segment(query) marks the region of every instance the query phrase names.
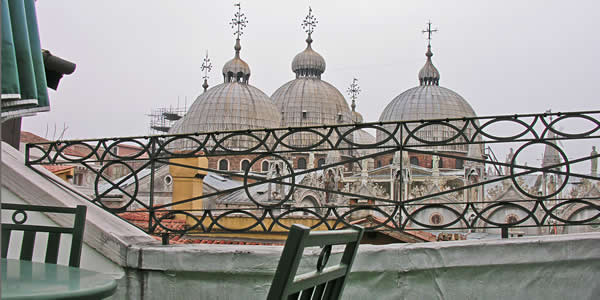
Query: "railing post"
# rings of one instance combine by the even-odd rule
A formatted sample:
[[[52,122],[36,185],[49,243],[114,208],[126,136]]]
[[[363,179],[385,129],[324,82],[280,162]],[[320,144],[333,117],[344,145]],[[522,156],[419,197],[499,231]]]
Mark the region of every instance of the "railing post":
[[[154,187],[155,171],[156,165],[155,167],[156,155],[156,137],[151,137],[150,140],[151,147],[150,149],[149,158],[151,163],[150,168],[150,187],[149,200],[148,207],[149,205],[148,218],[148,230],[150,231],[153,226],[153,217],[155,216],[154,209]]]

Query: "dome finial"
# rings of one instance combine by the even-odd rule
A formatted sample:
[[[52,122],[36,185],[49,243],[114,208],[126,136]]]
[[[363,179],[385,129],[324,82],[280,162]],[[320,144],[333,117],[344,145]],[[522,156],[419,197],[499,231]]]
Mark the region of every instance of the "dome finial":
[[[206,56],[204,57],[203,62],[201,66],[201,71],[204,72],[204,77],[203,75],[204,82],[202,86],[204,89],[205,92],[209,86],[207,82],[208,78],[209,78],[208,74],[211,70],[212,68],[212,64],[208,55],[208,49],[206,52]]]
[[[311,36],[318,23],[318,21],[314,15],[312,13],[312,9],[309,5],[309,12],[301,24],[302,27],[308,35],[306,41],[309,47],[313,40],[312,40]]]
[[[239,2],[233,5],[238,7],[238,11],[234,15],[234,16],[229,23],[234,31],[234,36],[236,36],[236,43],[234,47],[235,53],[235,57],[224,65],[223,70],[223,75],[226,82],[235,82],[248,83],[250,73],[250,69],[247,63],[240,58],[240,51],[241,49],[240,38],[243,34],[243,31],[248,22],[244,13],[241,12],[241,6]]]
[[[313,41],[311,36],[318,22],[316,18],[312,13],[312,8],[309,6],[309,12],[302,22],[301,25],[304,30],[308,35],[306,40],[307,46],[305,50],[297,55],[292,62],[292,69],[297,78],[305,77],[316,78],[320,79],[321,75],[325,70],[326,66],[325,61],[322,56],[313,50],[311,44]]]
[[[358,84],[358,80],[357,78],[353,78],[353,80],[348,89],[347,88],[347,92],[350,97],[352,101],[351,105],[352,111],[353,112],[355,112],[356,104],[356,100],[361,91],[361,90]]]
[[[233,5],[238,7],[238,11],[234,14],[234,19],[233,17],[230,23],[232,27],[232,29],[235,29],[234,34],[235,36],[238,41],[243,33],[244,28],[246,27],[248,22],[246,17],[244,13],[241,12],[241,3],[237,3]]]
[[[236,57],[239,57],[239,53],[241,49],[240,41],[240,37],[243,35],[243,31],[245,27],[246,27],[248,22],[246,17],[244,13],[241,12],[241,5],[239,2],[233,5],[238,7],[238,11],[234,14],[234,19],[233,17],[230,23],[231,27],[236,30],[232,33],[236,36],[236,44],[234,48],[236,52]]]
[[[431,28],[432,23],[429,21],[425,30],[422,30],[422,33],[427,33],[427,37],[428,43],[426,55],[427,59],[426,63],[420,71],[419,74],[419,79],[420,85],[439,85],[440,74],[436,67],[433,64],[431,58],[433,54],[431,50],[431,38],[432,34],[439,30]]]
[[[423,33],[427,33],[428,35],[427,39],[428,41],[428,49],[431,46],[430,41],[431,41],[431,37],[432,33],[434,33],[438,31],[437,29],[431,29],[431,26],[432,24],[430,20],[427,24],[427,28],[421,32]]]

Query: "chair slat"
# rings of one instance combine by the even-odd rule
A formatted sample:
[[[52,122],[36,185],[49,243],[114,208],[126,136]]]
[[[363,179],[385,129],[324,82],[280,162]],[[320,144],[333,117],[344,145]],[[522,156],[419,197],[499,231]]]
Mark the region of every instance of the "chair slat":
[[[1,258],[6,258],[7,256],[9,245],[11,234],[12,230],[8,229],[9,228],[2,227],[2,231],[1,250]]]
[[[318,300],[322,299],[322,298],[325,287],[327,283],[323,283],[318,285],[317,286],[313,294],[313,298],[311,299]]]
[[[303,290],[301,295],[300,300],[308,300],[312,299],[312,295],[314,290],[314,287],[313,287]]]
[[[20,259],[23,260],[31,261],[32,259],[35,241],[36,232],[34,231],[25,231],[23,235],[22,245],[21,248]]]
[[[335,280],[331,282],[332,286],[329,297],[333,299],[339,299],[341,295],[343,288],[345,277],[340,277],[342,278],[335,279]]]
[[[306,289],[307,288],[321,284],[325,282],[331,281],[344,276],[347,272],[347,268],[342,265],[335,265],[337,266],[327,267],[321,272],[316,271],[307,273],[297,276],[293,283],[290,286],[289,291],[293,292]]]
[[[323,294],[323,298],[321,299],[336,299],[332,297],[333,293],[334,285],[335,287],[335,282],[333,281],[329,281],[331,282],[328,282],[325,288],[325,290]]]
[[[62,233],[52,232],[49,234],[46,252],[45,262],[47,263],[51,263],[56,264],[57,262],[60,242],[61,234]]]

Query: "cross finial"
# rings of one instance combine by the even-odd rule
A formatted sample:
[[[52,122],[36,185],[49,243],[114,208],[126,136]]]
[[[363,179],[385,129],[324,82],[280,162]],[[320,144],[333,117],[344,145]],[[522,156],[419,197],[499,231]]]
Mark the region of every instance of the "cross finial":
[[[235,36],[236,34],[238,41],[243,33],[243,30],[246,26],[248,22],[244,13],[241,12],[241,3],[237,3],[233,5],[238,7],[238,11],[234,14],[234,17],[229,24],[232,26],[232,29],[235,29],[234,34]]]
[[[208,55],[208,51],[206,51],[206,56],[204,57],[203,62],[201,66],[201,71],[205,73],[204,74],[203,79],[207,80],[209,78],[208,73],[209,72],[212,70],[212,64],[210,59]]]
[[[438,29],[431,29],[431,26],[432,24],[430,20],[427,24],[427,28],[421,32],[423,33],[427,33],[428,35],[427,39],[428,41],[428,46],[430,46],[431,38],[432,33],[434,33],[438,31]]]
[[[309,12],[301,24],[302,27],[309,36],[313,33],[314,29],[318,23],[318,21],[314,15],[312,13],[312,9],[309,5]]]
[[[349,95],[352,100],[352,105],[351,103],[352,111],[355,111],[356,103],[355,103],[358,96],[359,93],[360,95],[361,90],[358,84],[358,80],[357,78],[353,78],[353,80],[348,89],[347,90],[348,95]]]

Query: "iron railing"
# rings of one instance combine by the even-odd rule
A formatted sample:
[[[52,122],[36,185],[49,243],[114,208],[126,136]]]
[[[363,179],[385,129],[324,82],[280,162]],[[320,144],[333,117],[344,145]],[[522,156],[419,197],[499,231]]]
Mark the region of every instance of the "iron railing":
[[[167,233],[172,234],[228,232],[272,232],[290,229],[286,219],[305,218],[314,220],[312,227],[324,226],[330,229],[346,227],[358,219],[371,217],[366,230],[407,230],[496,231],[505,235],[508,228],[539,233],[561,233],[565,225],[577,225],[592,231],[599,223],[599,179],[593,170],[599,154],[578,154],[598,139],[600,131],[599,111],[510,115],[449,119],[421,120],[267,129],[62,141],[28,144],[26,148],[26,163],[31,166],[57,164],[74,165],[93,176],[88,195],[92,202],[116,213],[134,210],[147,213],[147,225],[140,226],[150,233]],[[196,169],[201,175],[206,172],[226,184],[197,196],[173,201],[158,201],[157,183],[169,185],[168,165]],[[216,160],[224,157],[234,162],[247,157],[246,170],[220,170]],[[484,147],[507,150],[509,146],[516,149],[504,163],[485,154]],[[207,167],[190,166],[176,159],[204,156],[214,162]],[[412,156],[427,159],[427,163],[454,162],[453,167],[411,166]],[[356,139],[360,130],[377,132],[376,142]],[[203,200],[203,208],[180,210],[178,205]],[[167,221],[185,215],[188,224],[178,227],[170,226]],[[246,225],[229,226],[225,219],[236,217],[246,219]],[[309,167],[299,170],[295,157],[308,157]],[[66,188],[83,195],[81,189],[60,183]],[[546,159],[537,166],[531,163],[544,155]],[[116,149],[121,146],[130,146],[128,154]],[[309,202],[300,199],[301,194],[312,195]],[[114,198],[121,199],[118,205],[107,205]],[[165,182],[158,182],[158,173],[165,174]],[[309,144],[294,144],[290,141],[313,141]],[[310,165],[312,157],[321,160]],[[538,151],[532,156],[525,155],[533,150]]]

